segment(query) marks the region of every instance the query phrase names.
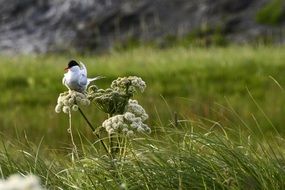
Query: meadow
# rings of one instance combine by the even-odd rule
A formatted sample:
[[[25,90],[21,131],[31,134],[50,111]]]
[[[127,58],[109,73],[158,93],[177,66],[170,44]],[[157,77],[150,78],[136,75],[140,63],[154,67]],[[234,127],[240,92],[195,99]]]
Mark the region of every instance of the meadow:
[[[14,173],[32,173],[39,176],[48,189],[202,189],[285,189],[284,148],[285,82],[285,47],[249,46],[231,46],[229,47],[191,48],[175,47],[162,50],[148,47],[142,47],[125,51],[116,51],[101,55],[54,55],[1,57],[0,84],[0,135],[2,143],[0,147],[0,176],[4,178]],[[127,150],[123,157],[111,159],[105,154],[97,138],[92,133],[78,112],[72,112],[72,124],[79,153],[79,159],[71,159],[71,141],[67,129],[69,124],[67,115],[62,113],[58,114],[54,111],[58,94],[67,90],[61,82],[66,64],[71,59],[81,60],[87,67],[89,76],[106,76],[95,83],[99,88],[107,88],[118,76],[139,76],[146,82],[147,87],[144,93],[135,96],[149,115],[147,123],[152,129],[151,135],[140,135],[129,142]],[[99,127],[106,118],[96,107],[81,108],[94,126]]]

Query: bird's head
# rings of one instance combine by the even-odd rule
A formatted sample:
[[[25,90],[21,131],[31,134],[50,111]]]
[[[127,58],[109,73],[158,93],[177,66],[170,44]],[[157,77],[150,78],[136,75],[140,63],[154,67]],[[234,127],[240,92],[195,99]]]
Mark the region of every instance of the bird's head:
[[[70,69],[74,69],[72,68],[76,69],[74,68],[79,69],[80,68],[79,64],[74,60],[71,60],[68,64],[67,66],[64,70],[66,71]]]

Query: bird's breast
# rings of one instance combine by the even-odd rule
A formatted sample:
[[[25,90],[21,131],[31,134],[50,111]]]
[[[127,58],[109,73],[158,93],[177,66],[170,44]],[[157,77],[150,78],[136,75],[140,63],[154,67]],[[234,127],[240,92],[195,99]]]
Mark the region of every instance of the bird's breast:
[[[80,81],[82,77],[81,77],[80,73],[76,73],[70,72],[71,73],[66,73],[65,76],[65,82],[68,87],[72,90],[80,91],[80,92],[85,90],[85,85],[81,85]]]

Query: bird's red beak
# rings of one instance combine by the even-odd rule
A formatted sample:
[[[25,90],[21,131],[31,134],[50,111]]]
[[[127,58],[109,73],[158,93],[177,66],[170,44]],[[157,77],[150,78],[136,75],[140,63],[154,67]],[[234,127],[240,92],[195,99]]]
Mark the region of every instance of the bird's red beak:
[[[66,71],[70,68],[67,67],[63,69],[65,70]]]

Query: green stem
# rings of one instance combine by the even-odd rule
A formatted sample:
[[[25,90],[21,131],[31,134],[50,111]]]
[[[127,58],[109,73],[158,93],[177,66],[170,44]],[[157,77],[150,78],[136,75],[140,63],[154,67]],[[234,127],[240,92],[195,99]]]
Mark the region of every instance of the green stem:
[[[89,126],[94,133],[95,129],[89,121],[81,109],[78,107],[78,109],[81,114]]]
[[[114,135],[112,134],[110,134],[110,149],[111,153],[110,151],[112,158],[115,158],[115,153],[116,151],[114,139]]]
[[[71,121],[72,123],[71,119],[72,117],[71,118],[71,113],[70,109],[68,113],[69,117],[69,124],[68,133],[70,133],[72,145],[73,145],[73,149],[72,154],[73,155],[73,153],[74,153],[77,160],[79,160],[79,157],[76,144],[75,144],[72,131],[72,125]],[[72,156],[72,161],[74,164],[74,160],[73,156]]]
[[[87,123],[88,125],[91,129],[94,135],[95,134],[96,136],[100,141],[106,152],[109,153],[108,149],[105,143],[104,142],[97,133],[95,133],[95,129],[87,118],[83,112],[80,108],[79,106],[78,109],[80,113],[83,117]]]

